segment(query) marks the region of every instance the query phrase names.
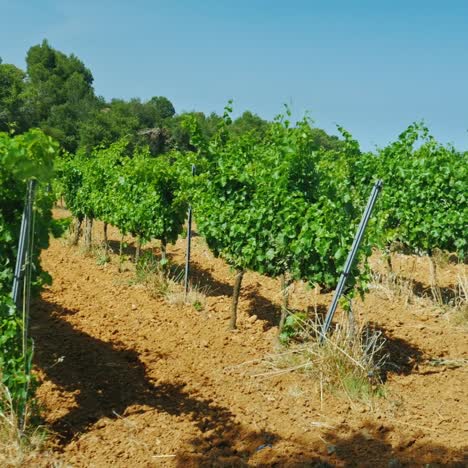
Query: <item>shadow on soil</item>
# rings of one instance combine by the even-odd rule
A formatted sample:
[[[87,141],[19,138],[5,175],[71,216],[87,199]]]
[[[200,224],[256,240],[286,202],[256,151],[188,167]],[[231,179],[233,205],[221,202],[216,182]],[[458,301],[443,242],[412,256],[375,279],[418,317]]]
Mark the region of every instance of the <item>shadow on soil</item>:
[[[133,243],[124,242],[122,248],[122,254],[133,259],[135,255],[135,248],[133,244]],[[108,246],[111,251],[115,254],[118,255],[120,250],[120,241],[114,240],[109,240],[108,242]]]
[[[269,300],[260,294],[255,286],[250,285],[241,289],[241,297],[246,299],[250,302],[249,307],[249,315],[255,315],[261,320],[265,322],[265,330],[279,325],[281,313],[280,307]],[[223,296],[232,297],[233,291],[233,285],[220,281],[213,276],[209,270],[203,267],[195,261],[191,261],[190,266],[190,282],[207,295],[213,297]],[[183,280],[185,265],[174,261],[175,256],[174,252],[168,252],[167,255],[171,262],[170,268],[172,277]],[[135,259],[135,242],[131,240],[124,243],[123,255]],[[142,247],[140,255],[153,255],[159,259],[159,248]],[[113,252],[118,254],[120,247],[120,242],[115,240],[108,240],[109,247]]]
[[[345,426],[333,431],[322,432],[321,437],[323,442],[312,445],[305,440],[286,441],[277,440],[255,447],[259,439],[252,440],[249,438],[231,441],[240,449],[238,453],[228,454],[220,447],[206,443],[201,451],[197,449],[197,453],[185,453],[178,456],[176,465],[180,468],[188,466],[195,467],[248,467],[252,466],[271,467],[309,467],[322,468],[338,466],[361,467],[392,467],[419,466],[464,468],[468,460],[463,450],[451,450],[441,445],[424,443],[420,434],[414,432],[399,436],[399,444],[391,443],[390,438],[398,431],[397,427],[377,425],[368,421],[358,430],[351,431]],[[254,454],[249,460],[245,458],[244,453]]]
[[[203,290],[206,290],[206,295],[215,297],[222,296],[226,296],[231,297],[233,292],[233,287],[232,285],[218,280],[212,275],[210,271],[204,268],[198,263],[194,261],[190,263],[190,282],[194,285]],[[184,265],[180,264],[174,263],[175,268],[179,271],[184,272]]]
[[[86,431],[89,426],[103,417],[114,419],[125,412],[130,405],[145,405],[172,415],[187,415],[194,420],[201,433],[209,431],[213,437],[218,436],[217,445],[229,447],[241,428],[233,422],[233,416],[229,409],[216,405],[213,401],[195,397],[186,391],[183,384],[151,381],[147,376],[145,366],[140,360],[138,353],[132,350],[121,348],[118,343],[105,342],[76,329],[61,317],[75,313],[53,303],[38,300],[31,320],[36,345],[35,364],[42,369],[48,379],[55,383],[60,389],[74,393],[75,405],[69,412],[51,425],[51,429],[61,437],[62,443],[66,444],[76,435]],[[263,444],[265,439],[276,440],[273,434],[256,434],[252,433],[248,435],[254,440],[258,435],[259,445]],[[63,364],[59,361],[63,356]],[[159,360],[165,356],[158,356]]]
[[[382,326],[371,322],[369,325],[370,331],[380,332],[381,338],[385,340],[385,343],[382,352],[388,356],[383,371],[382,379],[385,383],[388,373],[392,373],[400,375],[407,375],[411,373],[415,366],[423,360],[423,352],[416,346],[403,339],[394,336]]]
[[[461,294],[458,285],[452,285],[448,286],[443,287],[437,286],[436,290],[440,296],[440,299],[443,305],[453,305],[456,300]],[[424,298],[428,298],[434,301],[433,289],[421,282],[416,280],[412,280],[403,278],[408,281],[411,281],[413,293],[418,297]]]
[[[241,299],[247,299],[249,302],[249,315],[255,315],[261,320],[265,322],[265,329],[278,326],[280,318],[280,307],[269,300],[260,294],[257,287],[250,285],[241,287]],[[233,289],[232,285],[218,280],[212,275],[210,271],[204,268],[196,262],[192,262],[190,266],[190,276],[192,284],[196,285],[199,289],[206,290],[206,295],[214,297],[223,296],[232,297]],[[183,271],[184,265],[178,264],[174,264],[176,271]]]
[[[124,240],[122,251],[122,255],[129,257],[133,261],[135,257],[136,253],[136,245],[135,241],[131,240]],[[149,254],[154,254],[156,258],[159,258],[159,248],[153,247],[142,246],[140,251],[140,255]],[[112,253],[118,255],[120,251],[120,241],[109,239],[108,242],[108,246]],[[170,254],[168,252],[167,256],[170,258]]]
[[[347,466],[397,467],[410,466],[440,466],[461,467],[466,466],[467,459],[463,450],[453,451],[441,445],[424,442],[424,437],[419,429],[407,431],[400,433],[401,427],[395,426],[388,426],[371,422],[365,422],[358,431],[354,431],[348,436],[337,436],[336,432],[329,431],[323,438],[329,443],[328,450],[333,452],[330,462],[342,465],[344,461]],[[395,434],[399,434],[399,444],[392,443],[389,439],[394,438]]]
[[[253,286],[244,287],[241,295],[249,301],[249,315],[256,315],[260,320],[264,321],[266,330],[279,325],[281,314],[281,310],[279,306],[273,303],[268,299],[260,294],[257,287]]]
[[[344,463],[348,466],[390,466],[420,463],[450,463],[443,466],[463,466],[466,461],[461,453],[454,453],[441,446],[419,444],[417,436],[406,438],[396,450],[386,439],[393,429],[368,425],[360,431],[344,438],[337,436],[337,430],[322,435],[327,444],[312,446],[305,440],[290,441],[282,440],[274,433],[263,430],[250,430],[235,421],[235,415],[227,408],[219,405],[211,399],[205,399],[192,395],[180,383],[156,382],[149,378],[137,352],[124,348],[118,343],[108,343],[76,329],[62,317],[76,313],[51,302],[38,301],[33,309],[32,323],[36,346],[35,363],[45,374],[47,379],[53,382],[62,390],[74,393],[75,402],[67,413],[52,424],[51,429],[60,436],[63,445],[67,444],[74,436],[87,431],[89,427],[103,417],[114,419],[126,413],[127,408],[134,405],[147,406],[174,416],[184,415],[195,422],[199,435],[184,446],[175,459],[177,467],[196,466],[297,466],[326,467]],[[347,432],[345,427],[338,431],[342,434]],[[165,359],[161,354],[157,359]]]

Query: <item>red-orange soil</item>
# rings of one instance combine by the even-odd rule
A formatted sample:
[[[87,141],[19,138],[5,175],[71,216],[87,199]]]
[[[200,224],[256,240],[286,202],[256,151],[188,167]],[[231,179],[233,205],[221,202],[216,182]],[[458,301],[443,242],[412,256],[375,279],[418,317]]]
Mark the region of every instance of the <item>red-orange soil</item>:
[[[152,297],[144,287],[133,282],[133,271],[119,273],[116,255],[109,264],[98,265],[95,257],[82,255],[79,247],[69,247],[63,239],[52,239],[49,249],[42,254],[43,267],[53,276],[53,284],[44,291],[32,310],[32,334],[35,340],[35,365],[41,380],[38,395],[48,427],[56,434],[51,441],[55,458],[68,466],[113,467],[194,466],[426,466],[467,466],[468,427],[467,365],[450,365],[468,359],[467,330],[448,323],[447,313],[417,298],[405,305],[405,298],[376,288],[355,308],[361,319],[369,320],[384,333],[393,366],[387,375],[385,394],[371,405],[325,394],[321,400],[319,385],[310,375],[292,372],[277,376],[251,376],[265,369],[255,360],[275,351],[280,298],[278,281],[250,273],[244,276],[237,332],[227,331],[233,275],[222,260],[213,258],[200,237],[194,237],[193,270],[197,283],[210,289],[203,310],[198,311],[191,305],[171,305],[165,300]],[[324,309],[331,298],[297,284],[292,290],[291,307]],[[421,292],[428,287],[427,259],[404,259],[395,266],[403,273],[410,269]],[[440,275],[441,284],[451,286],[462,266],[448,264]],[[183,265],[185,240],[168,249],[172,262]],[[110,228],[111,245],[116,249],[119,233]],[[100,239],[100,223],[95,226],[95,238]],[[441,365],[430,365],[434,358]]]

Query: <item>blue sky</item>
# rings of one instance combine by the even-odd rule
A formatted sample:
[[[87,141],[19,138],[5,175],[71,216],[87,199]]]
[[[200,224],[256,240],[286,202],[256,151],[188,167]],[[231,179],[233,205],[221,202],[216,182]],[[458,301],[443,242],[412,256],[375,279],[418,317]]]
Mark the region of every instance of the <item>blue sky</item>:
[[[424,119],[436,137],[461,149],[468,149],[468,1],[446,0],[339,1],[213,0],[194,1],[126,0],[0,0],[0,57],[23,68],[26,50],[46,37],[52,46],[66,53],[76,53],[93,72],[96,93],[108,99],[138,97],[145,99],[155,95],[167,96],[174,104],[177,111],[196,110],[221,112],[228,99],[233,98],[236,115],[249,108],[268,120],[283,110],[283,103],[290,104],[298,118],[308,109],[318,126],[334,133],[336,124],[343,125],[360,141],[364,149],[381,146],[393,139],[412,121]]]

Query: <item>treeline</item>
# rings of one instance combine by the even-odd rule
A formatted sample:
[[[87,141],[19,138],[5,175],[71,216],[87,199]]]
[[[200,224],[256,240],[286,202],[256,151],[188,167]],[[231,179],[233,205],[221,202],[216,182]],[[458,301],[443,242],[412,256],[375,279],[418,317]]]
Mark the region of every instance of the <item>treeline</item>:
[[[26,70],[22,70],[14,65],[0,62],[0,131],[13,131],[20,134],[31,128],[39,128],[58,141],[63,148],[70,153],[83,152],[89,154],[96,145],[107,147],[123,138],[129,139],[131,151],[138,146],[149,146],[152,155],[162,154],[172,150],[186,151],[195,149],[190,142],[190,134],[183,124],[187,117],[196,119],[206,138],[212,138],[221,123],[223,117],[213,112],[207,116],[202,112],[177,113],[171,101],[165,96],[155,96],[145,102],[138,98],[128,100],[114,99],[108,101],[96,95],[93,86],[94,79],[91,71],[75,54],[67,55],[53,48],[45,41],[30,48],[26,56]],[[271,124],[252,112],[246,111],[233,121],[229,131],[238,136],[250,131],[263,137]],[[321,129],[312,128],[313,143],[317,148],[338,149],[342,143],[338,137],[329,135]]]

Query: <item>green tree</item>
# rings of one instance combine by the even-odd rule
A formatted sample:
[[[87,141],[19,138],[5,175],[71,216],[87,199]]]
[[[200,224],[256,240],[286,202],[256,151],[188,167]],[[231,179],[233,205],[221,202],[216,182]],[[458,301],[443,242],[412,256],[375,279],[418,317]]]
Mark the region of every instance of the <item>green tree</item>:
[[[92,86],[93,78],[90,70],[73,54],[68,56],[54,49],[45,40],[40,44],[30,48],[26,56],[28,83],[25,93],[28,108],[32,110],[31,125],[42,127],[46,133],[55,137],[67,151],[74,152],[78,146],[80,125],[96,107],[98,103]]]
[[[11,64],[3,64],[0,58],[0,131],[7,131],[10,127],[14,127],[16,132],[22,132],[28,127],[25,105],[24,92],[26,84],[25,82],[26,74],[24,71]]]
[[[144,106],[152,117],[153,126],[160,126],[168,119],[175,115],[175,109],[173,105],[170,100],[165,97],[161,96],[152,97]]]
[[[120,99],[113,99],[109,104],[101,100],[98,105],[90,114],[88,118],[80,126],[80,148],[84,149],[89,155],[96,146],[108,146],[125,137],[129,142],[128,149],[131,153],[136,146],[149,146],[151,153],[155,155],[167,152],[171,147],[170,121],[175,113],[172,103],[166,97],[154,97],[146,103],[137,98],[127,101]]]
[[[138,117],[128,102],[120,99],[114,99],[108,104],[101,100],[98,107],[93,110],[85,121],[80,125],[79,134],[80,147],[86,152],[90,154],[95,147],[101,146],[106,147],[118,141],[123,138],[131,138],[135,137],[140,125]]]
[[[343,141],[337,136],[328,134],[322,129],[314,127],[315,128],[311,128],[312,142],[312,146],[315,150],[319,149],[332,150],[341,150],[343,147]]]
[[[139,121],[138,143],[141,145],[148,145],[152,155],[158,155],[164,153],[170,150],[172,146],[172,138],[170,128],[170,123],[175,113],[174,105],[165,96],[154,97],[144,103],[140,103],[139,100],[131,100],[137,102],[136,110]]]
[[[241,135],[247,132],[254,132],[263,137],[268,128],[269,123],[257,115],[247,110],[241,116],[234,120],[232,124],[228,130],[235,135]]]

